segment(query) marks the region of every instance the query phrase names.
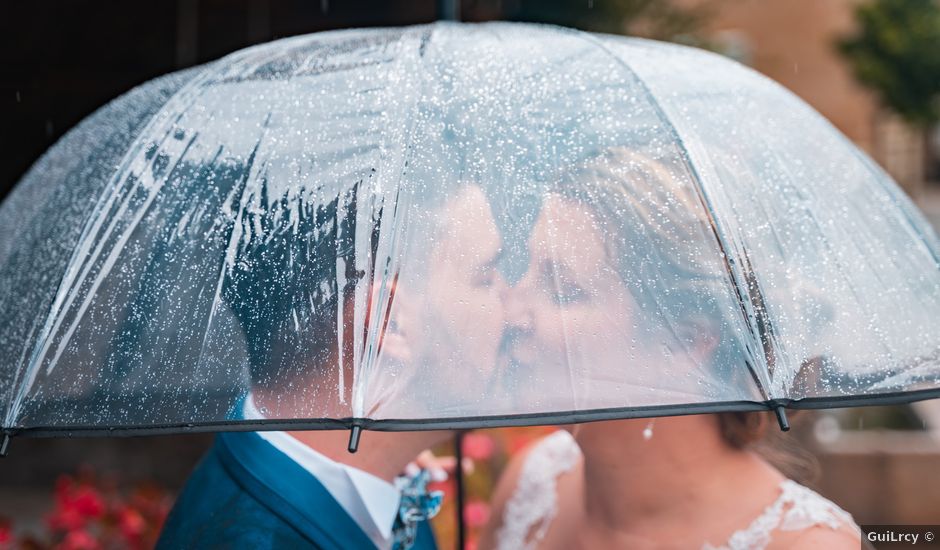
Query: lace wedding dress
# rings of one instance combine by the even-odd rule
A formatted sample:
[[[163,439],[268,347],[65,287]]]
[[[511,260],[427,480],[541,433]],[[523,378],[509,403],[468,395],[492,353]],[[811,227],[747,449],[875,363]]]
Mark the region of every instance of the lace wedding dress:
[[[501,526],[496,534],[497,550],[535,549],[545,535],[557,511],[556,482],[559,476],[573,467],[580,457],[580,450],[569,432],[559,430],[541,441],[531,450],[524,463],[515,491],[505,505]],[[817,525],[823,525],[836,529],[845,524],[858,529],[850,514],[817,493],[791,480],[785,480],[780,485],[781,492],[778,498],[746,527],[735,532],[723,545],[717,546],[705,543],[701,550],[762,550],[769,544],[773,530],[798,531]]]

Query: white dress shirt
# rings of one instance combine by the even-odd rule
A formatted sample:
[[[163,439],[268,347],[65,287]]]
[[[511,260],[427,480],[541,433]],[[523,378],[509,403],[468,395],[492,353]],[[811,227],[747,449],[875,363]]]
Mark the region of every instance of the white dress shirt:
[[[394,485],[367,472],[335,461],[319,453],[283,431],[256,432],[260,436],[316,477],[317,479],[369,537],[377,548],[385,550],[392,547],[391,532],[400,504],[400,493]],[[265,418],[254,402],[253,397],[250,393],[245,400],[243,415],[245,419],[261,419]]]

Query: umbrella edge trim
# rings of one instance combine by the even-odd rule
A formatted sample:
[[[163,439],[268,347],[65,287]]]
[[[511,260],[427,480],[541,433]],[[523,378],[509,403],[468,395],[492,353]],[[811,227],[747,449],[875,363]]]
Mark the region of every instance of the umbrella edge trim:
[[[736,401],[596,409],[591,410],[507,415],[486,415],[470,417],[422,419],[380,419],[358,418],[330,419],[267,419],[254,421],[228,420],[199,423],[179,423],[143,426],[118,425],[114,426],[86,425],[62,426],[6,427],[0,429],[1,434],[19,437],[118,437],[218,432],[312,430],[350,430],[355,427],[375,431],[420,431],[509,427],[567,424],[626,419],[728,412],[748,412],[771,411],[782,408],[793,410],[895,405],[940,397],[940,387],[921,390],[863,395],[773,399],[764,401]]]

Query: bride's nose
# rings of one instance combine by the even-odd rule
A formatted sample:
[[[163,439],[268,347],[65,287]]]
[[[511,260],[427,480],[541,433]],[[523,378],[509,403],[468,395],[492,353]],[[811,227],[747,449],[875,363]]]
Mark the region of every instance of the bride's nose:
[[[503,294],[503,300],[506,324],[510,327],[526,331],[532,328],[533,318],[529,300],[526,299],[527,289],[521,282],[519,284],[505,287]]]

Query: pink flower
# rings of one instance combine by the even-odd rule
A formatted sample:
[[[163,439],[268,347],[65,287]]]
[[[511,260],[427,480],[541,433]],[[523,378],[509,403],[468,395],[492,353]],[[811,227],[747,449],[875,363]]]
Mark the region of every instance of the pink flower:
[[[122,534],[127,540],[132,542],[137,540],[143,533],[146,528],[146,524],[142,515],[135,509],[128,507],[122,507],[117,513],[117,520],[118,526]]]
[[[432,482],[427,485],[427,489],[430,493],[430,491],[443,491],[445,500],[455,491],[455,482],[449,478],[448,480],[441,482]]]
[[[91,534],[84,530],[76,530],[68,533],[67,535],[57,548],[60,550],[98,550],[100,547],[99,542]]]
[[[489,505],[482,501],[471,501],[465,505],[463,513],[466,525],[470,527],[482,527],[487,521],[490,514],[490,509]]]
[[[495,448],[495,444],[492,438],[488,434],[471,432],[467,434],[463,437],[463,451],[466,456],[474,460],[486,460],[492,456]]]

